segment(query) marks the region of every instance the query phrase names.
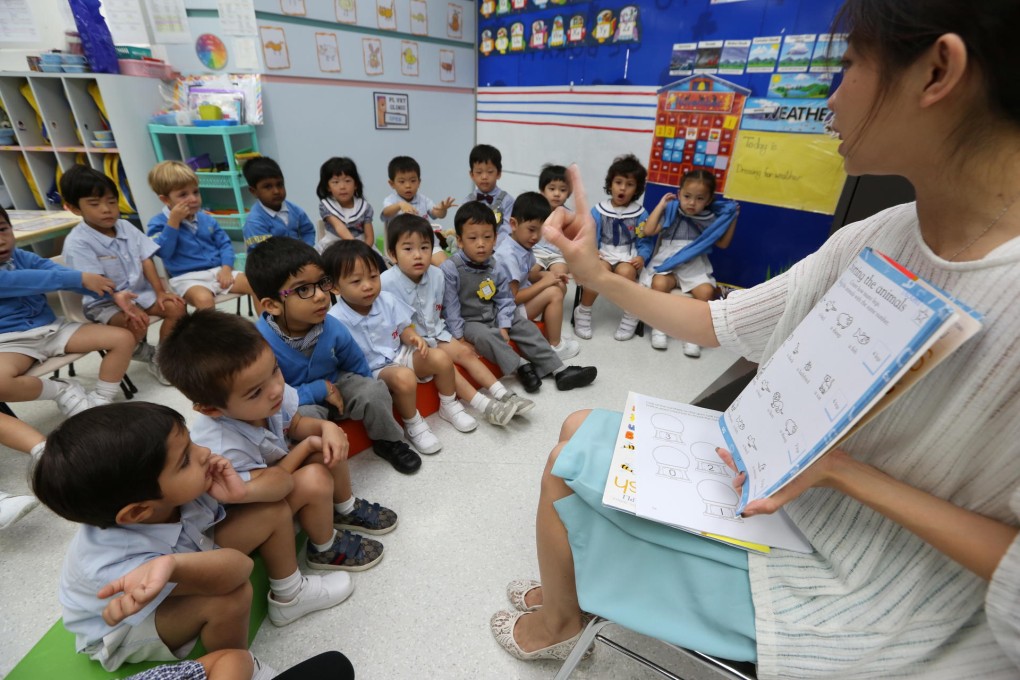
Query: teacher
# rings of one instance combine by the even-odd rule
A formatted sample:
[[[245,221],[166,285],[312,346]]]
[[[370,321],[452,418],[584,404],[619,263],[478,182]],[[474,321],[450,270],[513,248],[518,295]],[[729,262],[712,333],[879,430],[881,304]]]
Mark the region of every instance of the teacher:
[[[1015,49],[1020,7],[1016,0],[846,0],[836,19],[834,31],[850,33],[842,83],[829,100],[847,173],[905,175],[918,199],[839,230],[817,251],[774,280],[709,303],[662,294],[609,274],[600,267],[586,197],[576,167],[571,177],[577,212],[556,211],[544,227],[545,238],[561,249],[576,280],[672,336],[706,346],[722,346],[759,363],[768,359],[865,246],[881,251],[984,314],[984,329],[873,421],[771,498],[751,503],[745,514],[772,513],[782,506],[815,548],[813,555],[774,550],[769,557],[746,552],[603,507],[601,501],[621,415],[603,411],[577,412],[566,419],[543,476],[536,526],[540,582],[513,582],[508,592],[516,610],[497,612],[490,624],[498,642],[518,659],[566,658],[585,623],[584,611],[597,613],[628,628],[710,654],[757,663],[758,677],[850,677],[1016,678],[1020,672],[1020,384],[1020,117],[1020,50]]]

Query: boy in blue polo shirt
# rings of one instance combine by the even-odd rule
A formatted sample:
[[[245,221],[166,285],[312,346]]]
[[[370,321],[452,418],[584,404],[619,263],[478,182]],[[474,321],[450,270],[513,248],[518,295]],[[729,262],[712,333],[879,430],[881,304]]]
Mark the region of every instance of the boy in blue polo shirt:
[[[339,604],[354,590],[348,573],[302,576],[297,566],[291,511],[284,501],[232,506],[228,517],[221,504],[245,501],[247,490],[227,460],[192,442],[182,416],[168,407],[138,401],[98,407],[68,419],[51,434],[32,472],[33,490],[40,501],[63,518],[81,524],[65,555],[58,596],[63,607],[63,625],[76,636],[76,649],[102,664],[110,672],[125,663],[172,660],[188,655],[199,637],[207,650],[246,648],[252,590],[248,578],[253,565],[247,554],[256,548],[264,559],[270,579],[269,620],[277,626],[286,625],[311,612]]]
[[[315,243],[315,228],[305,212],[300,207],[286,199],[286,189],[281,167],[271,158],[260,156],[247,161],[242,170],[252,195],[258,200],[247,216],[243,230],[244,244],[249,251],[256,245],[272,236],[286,236],[302,240],[313,247]]]
[[[127,291],[133,295],[133,303],[123,308],[110,299],[89,294],[83,300],[85,317],[94,322],[125,328],[132,332],[137,343],[133,358],[146,363],[151,373],[163,384],[168,384],[162,377],[152,348],[147,342],[150,315],[163,318],[159,333],[160,341],[167,336],[176,322],[185,312],[185,304],[180,296],[165,290],[152,258],[159,251],[159,246],[128,222],[120,219],[117,188],[113,181],[101,172],[83,165],[76,165],[62,175],[60,182],[61,196],[68,210],[82,218],[82,222],[70,231],[64,242],[63,255],[68,266],[81,271],[101,274],[111,279],[118,291]]]
[[[235,255],[229,236],[222,230],[214,217],[201,209],[202,203],[197,176],[191,168],[179,161],[164,161],[151,168],[148,177],[149,185],[164,204],[162,212],[152,217],[148,224],[148,234],[159,247],[158,254],[170,278],[170,288],[196,309],[214,308],[216,296],[225,293],[250,294],[251,290],[243,273],[233,270]]]

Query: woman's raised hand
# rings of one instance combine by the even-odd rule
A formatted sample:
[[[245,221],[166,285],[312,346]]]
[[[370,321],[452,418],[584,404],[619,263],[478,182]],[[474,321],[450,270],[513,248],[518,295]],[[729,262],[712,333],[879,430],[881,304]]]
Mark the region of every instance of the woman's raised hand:
[[[596,230],[594,221],[591,215],[579,168],[572,164],[567,171],[568,181],[572,189],[575,207],[575,212],[570,212],[561,207],[556,209],[544,223],[543,236],[553,245],[561,251],[570,271],[579,285],[590,285],[597,276],[605,271],[600,264],[596,242]]]

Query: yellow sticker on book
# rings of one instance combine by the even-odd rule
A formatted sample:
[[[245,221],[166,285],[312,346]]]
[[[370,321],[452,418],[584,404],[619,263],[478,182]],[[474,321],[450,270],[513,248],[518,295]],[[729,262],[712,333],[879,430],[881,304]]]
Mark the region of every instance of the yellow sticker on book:
[[[492,299],[496,293],[496,284],[490,277],[480,282],[478,290],[476,291],[479,298],[483,300],[488,301]]]

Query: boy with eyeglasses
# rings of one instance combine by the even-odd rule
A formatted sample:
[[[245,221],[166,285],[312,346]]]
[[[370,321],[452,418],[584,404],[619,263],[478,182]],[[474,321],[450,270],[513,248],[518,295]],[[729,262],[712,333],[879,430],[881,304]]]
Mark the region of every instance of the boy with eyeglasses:
[[[400,472],[410,475],[421,467],[421,458],[403,440],[403,431],[394,418],[392,399],[385,384],[373,378],[363,353],[343,324],[326,314],[330,305],[329,292],[334,282],[325,275],[321,258],[314,248],[299,240],[283,237],[272,237],[256,246],[248,255],[245,272],[250,284],[264,311],[256,325],[273,350],[287,383],[297,390],[301,413],[317,418],[336,420],[347,418],[363,421],[368,435],[373,441],[373,451]]]

